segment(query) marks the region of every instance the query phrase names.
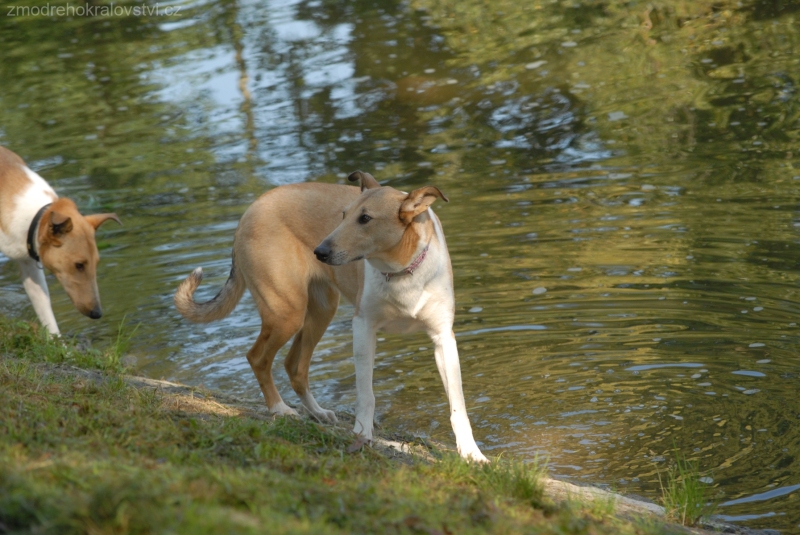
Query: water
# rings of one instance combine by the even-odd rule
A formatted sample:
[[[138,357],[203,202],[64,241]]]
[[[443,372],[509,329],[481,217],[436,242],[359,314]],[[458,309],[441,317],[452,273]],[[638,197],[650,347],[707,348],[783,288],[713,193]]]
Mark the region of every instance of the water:
[[[260,322],[248,296],[228,319],[207,325],[189,325],[174,310],[170,300],[177,283],[198,265],[207,271],[199,299],[212,297],[228,275],[232,235],[242,212],[263,191],[281,184],[311,180],[338,182],[359,167],[400,190],[435,183],[451,198],[435,207],[444,224],[454,265],[457,305],[456,325],[467,401],[476,436],[487,454],[548,455],[553,474],[657,498],[659,470],[665,470],[676,448],[698,463],[726,518],[748,525],[800,533],[798,369],[800,186],[799,5],[785,1],[648,2],[480,2],[472,0],[352,3],[209,0],[174,4],[178,15],[65,17],[18,13],[0,16],[0,140],[88,212],[115,210],[125,225],[102,227],[100,285],[106,315],[95,323],[76,314],[56,281],[50,283],[61,329],[107,343],[121,321],[140,324],[132,349],[136,372],[256,397],[259,389],[244,357]],[[379,342],[375,386],[379,417],[384,423],[452,444],[444,393],[425,336],[388,336]],[[353,411],[354,393],[349,305],[343,305],[316,351],[311,383],[322,406]],[[15,265],[0,260],[0,311],[32,319]],[[297,402],[283,372],[277,382],[289,403]]]

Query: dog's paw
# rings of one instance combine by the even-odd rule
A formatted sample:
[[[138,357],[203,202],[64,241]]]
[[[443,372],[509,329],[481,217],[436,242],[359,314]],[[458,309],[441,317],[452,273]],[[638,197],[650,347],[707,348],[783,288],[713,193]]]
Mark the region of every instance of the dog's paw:
[[[462,458],[469,462],[484,463],[489,463],[490,461],[482,454],[480,450],[476,448],[472,450],[463,450],[459,449],[459,453]]]
[[[371,440],[364,437],[360,435],[356,435],[354,442],[349,445],[346,449],[347,453],[354,453],[361,450],[365,446],[370,444]]]
[[[371,421],[369,421],[369,425],[363,425],[362,421],[358,419],[357,415],[355,424],[353,429],[353,433],[358,436],[364,437],[368,441],[372,441],[373,431],[373,425]]]
[[[321,423],[334,424],[338,423],[338,420],[334,412],[334,411],[324,409],[320,409],[311,413],[313,417]]]
[[[271,414],[278,416],[283,416],[300,417],[299,413],[295,409],[290,407],[282,402],[269,409]]]

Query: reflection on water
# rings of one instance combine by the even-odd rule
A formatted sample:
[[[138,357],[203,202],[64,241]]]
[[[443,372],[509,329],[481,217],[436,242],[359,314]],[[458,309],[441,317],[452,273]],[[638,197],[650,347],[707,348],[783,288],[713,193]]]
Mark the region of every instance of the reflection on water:
[[[141,322],[134,351],[139,372],[256,397],[258,389],[244,357],[258,329],[258,316],[247,296],[229,318],[209,325],[188,325],[172,308],[171,295],[178,282],[199,264],[210,275],[198,298],[211,298],[227,276],[233,232],[245,207],[270,186],[306,180],[337,182],[357,167],[402,190],[433,182],[452,200],[436,207],[447,232],[456,278],[458,334],[467,399],[477,438],[489,453],[548,454],[553,473],[653,497],[658,495],[657,471],[665,469],[675,447],[699,464],[720,498],[723,517],[752,525],[798,531],[800,512],[793,505],[798,488],[798,315],[800,98],[797,87],[800,41],[795,4],[781,1],[595,2],[564,3],[461,0],[357,3],[319,1],[209,0],[183,3],[180,17],[72,18],[17,17],[0,19],[0,139],[86,210],[114,209],[126,226],[101,230],[100,286],[107,316],[95,323],[74,314],[62,289],[51,284],[61,329],[108,341],[120,321]],[[382,337],[375,376],[379,416],[385,423],[451,443],[445,398],[426,337]],[[321,404],[352,411],[354,396],[349,305],[344,304],[316,351],[311,382]],[[13,265],[0,263],[2,311],[33,318]],[[290,384],[279,372],[279,388],[292,400]]]

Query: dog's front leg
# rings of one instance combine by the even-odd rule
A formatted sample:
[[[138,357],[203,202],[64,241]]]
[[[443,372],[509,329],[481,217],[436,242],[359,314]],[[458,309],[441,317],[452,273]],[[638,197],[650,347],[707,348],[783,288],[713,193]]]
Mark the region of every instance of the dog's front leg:
[[[454,333],[450,332],[430,336],[435,345],[434,351],[436,363],[443,382],[450,406],[450,420],[456,439],[458,452],[464,459],[482,462],[489,462],[481,452],[474,439],[467,413],[464,399],[459,358]]]
[[[376,327],[365,318],[357,315],[353,320],[353,343],[356,380],[356,420],[353,432],[367,440],[372,440],[375,401],[372,382],[376,342]]]
[[[33,259],[26,259],[19,262],[22,274],[23,282],[23,286],[41,323],[45,326],[52,335],[58,335],[59,331],[56,320],[53,313],[48,289],[44,272]]]

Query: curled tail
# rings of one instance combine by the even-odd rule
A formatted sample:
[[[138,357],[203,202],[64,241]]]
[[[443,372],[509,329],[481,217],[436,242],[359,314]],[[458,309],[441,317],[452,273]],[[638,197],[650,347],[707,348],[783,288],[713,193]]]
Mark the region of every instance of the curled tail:
[[[193,295],[203,279],[203,270],[199,267],[194,270],[179,286],[174,296],[174,303],[179,312],[190,321],[204,323],[224,318],[231,313],[241,298],[246,288],[244,279],[236,268],[234,260],[229,277],[220,292],[212,299],[204,303],[198,303],[193,300]]]

